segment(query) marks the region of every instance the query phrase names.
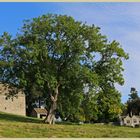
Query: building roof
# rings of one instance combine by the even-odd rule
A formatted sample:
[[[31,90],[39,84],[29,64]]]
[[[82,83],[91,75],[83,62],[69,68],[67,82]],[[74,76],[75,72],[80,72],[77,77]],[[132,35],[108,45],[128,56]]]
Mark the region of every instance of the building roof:
[[[35,112],[38,114],[47,114],[49,112],[45,109],[39,108],[34,108]]]
[[[140,116],[136,115],[133,115],[132,118],[140,118]]]
[[[17,95],[20,96],[24,96],[26,95],[22,93],[24,93],[22,90],[15,87],[11,86],[8,84],[4,84],[0,83],[0,95],[6,95],[11,96],[9,95],[13,96]]]
[[[131,118],[128,114],[127,116],[121,116],[122,119],[127,119],[136,118],[140,118],[140,116],[136,115],[131,116]]]

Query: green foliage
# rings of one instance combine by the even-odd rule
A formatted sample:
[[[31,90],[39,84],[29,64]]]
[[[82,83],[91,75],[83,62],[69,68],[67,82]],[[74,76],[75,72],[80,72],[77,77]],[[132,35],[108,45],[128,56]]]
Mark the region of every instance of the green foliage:
[[[114,89],[108,89],[110,90],[106,91],[106,93],[102,92],[101,91],[98,95],[97,103],[98,102],[99,117],[99,121],[104,122],[114,121],[114,120],[118,118],[119,114],[123,113],[122,112],[121,105],[120,97],[120,93]]]
[[[98,119],[98,111],[99,113],[97,101],[97,96],[95,92],[96,91],[91,91],[93,92],[89,92],[89,93],[84,95],[84,98],[82,103],[82,107],[84,111],[85,117],[85,121],[88,122],[93,121],[97,121]]]
[[[14,40],[8,33],[4,33],[0,40],[1,51],[0,54],[0,74],[1,76],[0,81],[12,84],[24,89],[27,99],[28,106],[39,97],[45,97],[49,106],[51,106],[53,99],[57,101],[59,111],[63,117],[74,116],[79,116],[87,120],[93,119],[94,120],[104,115],[110,119],[115,118],[120,112],[120,93],[115,88],[114,84],[117,83],[123,85],[124,81],[122,73],[123,67],[122,59],[128,59],[128,56],[117,41],[108,42],[107,37],[100,34],[100,28],[93,25],[88,25],[78,21],[76,21],[71,17],[64,15],[57,15],[50,14],[24,21],[20,34],[19,32]],[[89,86],[88,95],[84,95],[85,84]],[[96,92],[97,96],[93,96]],[[94,88],[95,92],[92,92]],[[88,107],[89,111],[86,111]],[[85,115],[82,115],[84,111]]]
[[[131,88],[131,89],[130,93],[132,93],[128,95],[130,96],[129,99],[130,101],[139,99],[138,93],[136,89],[135,88]]]

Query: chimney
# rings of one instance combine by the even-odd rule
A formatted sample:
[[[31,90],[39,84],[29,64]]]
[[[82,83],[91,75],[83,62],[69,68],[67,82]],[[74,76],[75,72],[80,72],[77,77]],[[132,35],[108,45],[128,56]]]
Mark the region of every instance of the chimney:
[[[133,115],[132,110],[130,113],[130,117],[134,116]]]

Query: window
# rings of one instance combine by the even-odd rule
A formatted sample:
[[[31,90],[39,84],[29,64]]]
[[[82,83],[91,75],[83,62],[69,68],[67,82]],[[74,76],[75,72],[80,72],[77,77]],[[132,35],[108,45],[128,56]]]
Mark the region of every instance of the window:
[[[135,119],[132,121],[135,123],[137,123],[137,120]]]
[[[130,120],[125,121],[128,123],[130,123]]]

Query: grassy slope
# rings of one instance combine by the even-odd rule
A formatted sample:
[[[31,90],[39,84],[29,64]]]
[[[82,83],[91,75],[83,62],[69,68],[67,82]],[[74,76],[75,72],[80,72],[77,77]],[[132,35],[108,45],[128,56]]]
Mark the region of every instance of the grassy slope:
[[[23,117],[9,114],[1,113],[0,114],[0,137],[45,137],[87,137],[85,138],[92,137],[122,137],[120,138],[129,137],[140,137],[140,128],[134,128],[124,127],[105,125],[90,124],[78,125],[72,125],[64,124],[66,125],[59,124],[53,125],[43,124],[41,120],[27,117]]]

